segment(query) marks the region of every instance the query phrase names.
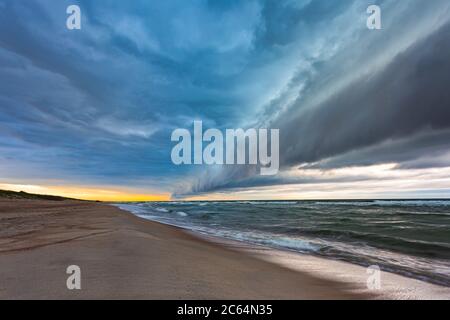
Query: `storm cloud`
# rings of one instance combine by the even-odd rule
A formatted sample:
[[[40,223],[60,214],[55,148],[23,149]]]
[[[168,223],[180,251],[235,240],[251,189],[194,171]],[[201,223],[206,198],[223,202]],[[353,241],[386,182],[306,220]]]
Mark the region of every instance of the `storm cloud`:
[[[212,192],[231,192],[286,185],[355,183],[376,178],[363,173],[359,176],[319,177],[307,173],[359,166],[371,166],[390,163],[398,170],[413,171],[422,168],[445,168],[449,165],[450,103],[448,84],[450,80],[450,3],[446,0],[423,1],[367,0],[331,1],[327,0],[171,1],[67,0],[0,0],[0,182],[20,184],[103,185],[162,191],[181,197]],[[273,177],[260,177],[255,166],[175,166],[171,161],[171,132],[177,128],[191,128],[194,120],[202,120],[205,128],[280,128],[281,173]],[[375,3],[382,8],[383,30],[366,29],[367,5]],[[82,30],[66,30],[66,7],[78,3],[82,13]]]
[[[450,24],[447,24],[428,38],[419,42],[397,56],[380,71],[374,74],[369,74],[357,79],[346,88],[312,110],[295,113],[296,105],[278,119],[273,122],[272,126],[281,128],[282,164],[289,165],[314,162],[358,149],[381,143],[389,139],[395,140],[427,131],[439,131],[450,128],[450,92],[447,87],[450,82]]]
[[[396,163],[396,168],[421,168],[448,167],[450,163],[450,92],[447,87],[450,82],[450,23],[445,23],[397,53],[386,64],[372,68],[356,76],[338,91],[331,94],[321,103],[313,104],[308,102],[308,94],[299,94],[297,99],[279,114],[275,112],[282,102],[282,97],[270,102],[265,114],[264,124],[272,128],[280,128],[280,164],[285,170],[298,166],[304,169],[315,169],[330,170],[336,168],[359,166],[368,166],[385,163]],[[256,168],[248,166],[240,169],[225,168],[212,179],[207,173],[195,182],[188,192],[192,193],[251,187],[309,183],[315,183],[314,178],[306,178],[283,175],[276,177],[258,177]],[[370,52],[366,52],[366,63],[370,64],[371,57]],[[355,70],[349,69],[343,75],[351,74]],[[360,66],[355,63],[354,67],[357,71]],[[308,90],[314,91],[314,84]],[[310,77],[306,77],[309,86]],[[323,90],[329,89],[325,85]]]

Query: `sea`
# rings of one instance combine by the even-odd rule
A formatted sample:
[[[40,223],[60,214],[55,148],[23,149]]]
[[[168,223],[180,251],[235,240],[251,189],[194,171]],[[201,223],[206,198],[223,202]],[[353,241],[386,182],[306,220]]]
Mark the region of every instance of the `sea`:
[[[194,201],[150,202],[120,203],[116,205],[142,218],[187,229],[201,234],[305,254],[309,254],[366,266],[377,265],[383,270],[403,275],[432,283],[450,287],[450,200],[347,200],[345,201],[210,201],[206,202]]]

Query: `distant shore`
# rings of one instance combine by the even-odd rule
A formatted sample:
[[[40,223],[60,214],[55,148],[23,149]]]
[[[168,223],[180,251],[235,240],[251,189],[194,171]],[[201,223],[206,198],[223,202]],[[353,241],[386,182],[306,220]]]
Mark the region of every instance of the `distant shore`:
[[[365,288],[364,268],[340,262],[274,251],[202,238],[180,229],[145,220],[106,204],[68,200],[58,201],[10,199],[0,199],[0,258],[2,271],[0,275],[0,299],[236,299],[341,299],[398,298],[449,298],[449,289],[394,275],[386,277],[388,285],[397,284],[390,292],[372,292]],[[68,290],[66,286],[66,268],[70,265],[78,265],[81,270],[81,290]],[[343,266],[347,266],[351,276],[344,277]]]

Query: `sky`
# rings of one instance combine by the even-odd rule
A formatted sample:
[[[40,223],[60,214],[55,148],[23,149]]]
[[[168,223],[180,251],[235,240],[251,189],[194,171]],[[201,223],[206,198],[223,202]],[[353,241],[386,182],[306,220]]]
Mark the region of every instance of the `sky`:
[[[268,199],[448,198],[450,193],[450,2],[446,0],[346,0],[340,1],[318,0],[227,0],[103,1],[0,0],[0,188],[108,201],[191,199],[197,200]],[[260,176],[252,165],[219,166],[195,165],[174,165],[171,160],[171,133],[177,128],[191,128],[195,120],[202,120],[204,128],[276,128],[280,130],[280,172],[273,176]],[[368,5],[381,7],[382,30],[369,30],[366,25]],[[68,30],[66,8],[74,3],[81,8],[81,30]]]

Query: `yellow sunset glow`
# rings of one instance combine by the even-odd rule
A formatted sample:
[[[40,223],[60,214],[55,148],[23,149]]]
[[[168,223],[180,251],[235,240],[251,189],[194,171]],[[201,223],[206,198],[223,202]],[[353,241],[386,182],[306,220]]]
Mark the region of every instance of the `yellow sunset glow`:
[[[84,200],[93,200],[114,202],[131,201],[167,201],[171,198],[169,194],[137,193],[126,191],[113,189],[103,188],[82,187],[50,186],[31,185],[11,184],[0,184],[0,189],[5,190],[18,191],[16,192],[22,191],[30,193],[39,194],[52,195],[73,198]]]

